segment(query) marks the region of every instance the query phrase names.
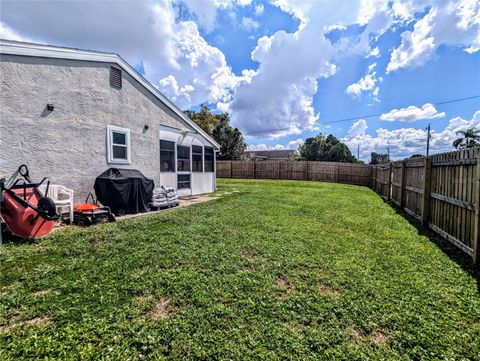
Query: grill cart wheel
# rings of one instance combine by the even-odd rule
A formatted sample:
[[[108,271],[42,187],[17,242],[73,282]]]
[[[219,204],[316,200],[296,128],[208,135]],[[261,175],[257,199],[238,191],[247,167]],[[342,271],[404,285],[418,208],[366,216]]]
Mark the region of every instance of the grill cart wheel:
[[[88,216],[86,217],[85,217],[83,221],[83,225],[87,227],[91,226],[93,224],[93,220],[92,217]]]
[[[110,222],[115,222],[116,220],[116,218],[114,214],[112,213],[111,212],[108,216],[109,223]]]
[[[41,197],[38,202],[37,208],[41,211],[42,211],[47,215],[51,217],[55,216],[56,214],[56,207],[54,202],[51,198],[45,197]]]

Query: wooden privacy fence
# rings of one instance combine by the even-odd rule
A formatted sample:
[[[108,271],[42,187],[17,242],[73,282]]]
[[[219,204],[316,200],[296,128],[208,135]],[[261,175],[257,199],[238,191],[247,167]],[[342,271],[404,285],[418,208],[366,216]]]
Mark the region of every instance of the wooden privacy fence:
[[[468,254],[473,257],[475,263],[480,263],[480,148],[473,148],[465,150],[435,155],[429,157],[413,158],[394,162],[390,164],[374,167],[372,188],[385,199],[390,200],[408,213],[420,220],[424,226],[431,229],[454,244]]]
[[[269,179],[297,180],[324,181],[367,186],[371,186],[372,178],[372,166],[369,165],[359,164],[328,162],[304,161],[217,161],[217,177],[224,178]]]

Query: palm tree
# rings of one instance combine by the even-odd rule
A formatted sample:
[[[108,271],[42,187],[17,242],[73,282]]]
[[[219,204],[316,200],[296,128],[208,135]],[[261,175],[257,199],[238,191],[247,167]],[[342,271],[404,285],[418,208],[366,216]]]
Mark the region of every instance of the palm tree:
[[[453,142],[453,146],[458,149],[464,149],[473,147],[480,146],[480,129],[474,128],[469,128],[469,129],[455,132],[458,136],[459,134],[461,136]]]

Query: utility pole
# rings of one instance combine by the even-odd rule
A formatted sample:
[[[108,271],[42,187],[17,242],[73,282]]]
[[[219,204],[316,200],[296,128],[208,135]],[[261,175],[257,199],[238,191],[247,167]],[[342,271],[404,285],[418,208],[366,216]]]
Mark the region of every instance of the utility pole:
[[[391,148],[387,147],[388,160],[390,163],[390,149]]]
[[[359,151],[360,147],[361,146],[357,145],[357,158],[358,162],[360,160]]]
[[[426,156],[429,156],[429,150],[431,134],[430,131],[430,124],[429,122],[427,129],[427,141]]]

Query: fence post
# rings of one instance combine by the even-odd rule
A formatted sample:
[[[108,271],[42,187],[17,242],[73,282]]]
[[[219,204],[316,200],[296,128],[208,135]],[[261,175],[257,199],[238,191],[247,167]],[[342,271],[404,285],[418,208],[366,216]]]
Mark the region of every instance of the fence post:
[[[280,173],[281,175],[280,171],[281,165],[281,161],[277,161],[278,167],[277,175],[277,179],[280,179]]]
[[[407,175],[406,161],[404,160],[402,161],[401,174],[401,178],[400,197],[400,207],[402,210],[405,206],[406,200],[406,173]]]
[[[375,192],[376,192],[376,166],[374,165],[372,165],[372,187]]]
[[[253,177],[255,180],[256,176],[256,161],[253,161]]]
[[[376,174],[376,169],[375,165],[372,165],[372,169],[371,173],[372,177],[372,188],[375,192],[376,186],[375,182]]]
[[[335,163],[334,167],[335,173],[335,183],[338,183],[339,174],[339,170],[338,163]]]
[[[230,163],[230,178],[233,178],[233,172],[232,165],[232,161],[228,162]]]
[[[304,180],[308,180],[308,161],[304,161]]]
[[[431,179],[431,175],[432,157],[425,157],[425,163],[423,192],[422,215],[422,226],[428,227],[430,216],[430,195]]]
[[[475,266],[480,267],[480,148],[476,148],[476,169],[474,181],[474,198],[475,208],[474,229],[474,233],[472,243],[473,255],[473,259]]]
[[[393,164],[394,163],[390,162],[388,170],[389,171],[388,176],[388,181],[387,196],[387,200],[389,201],[391,200],[392,190],[392,182]]]

